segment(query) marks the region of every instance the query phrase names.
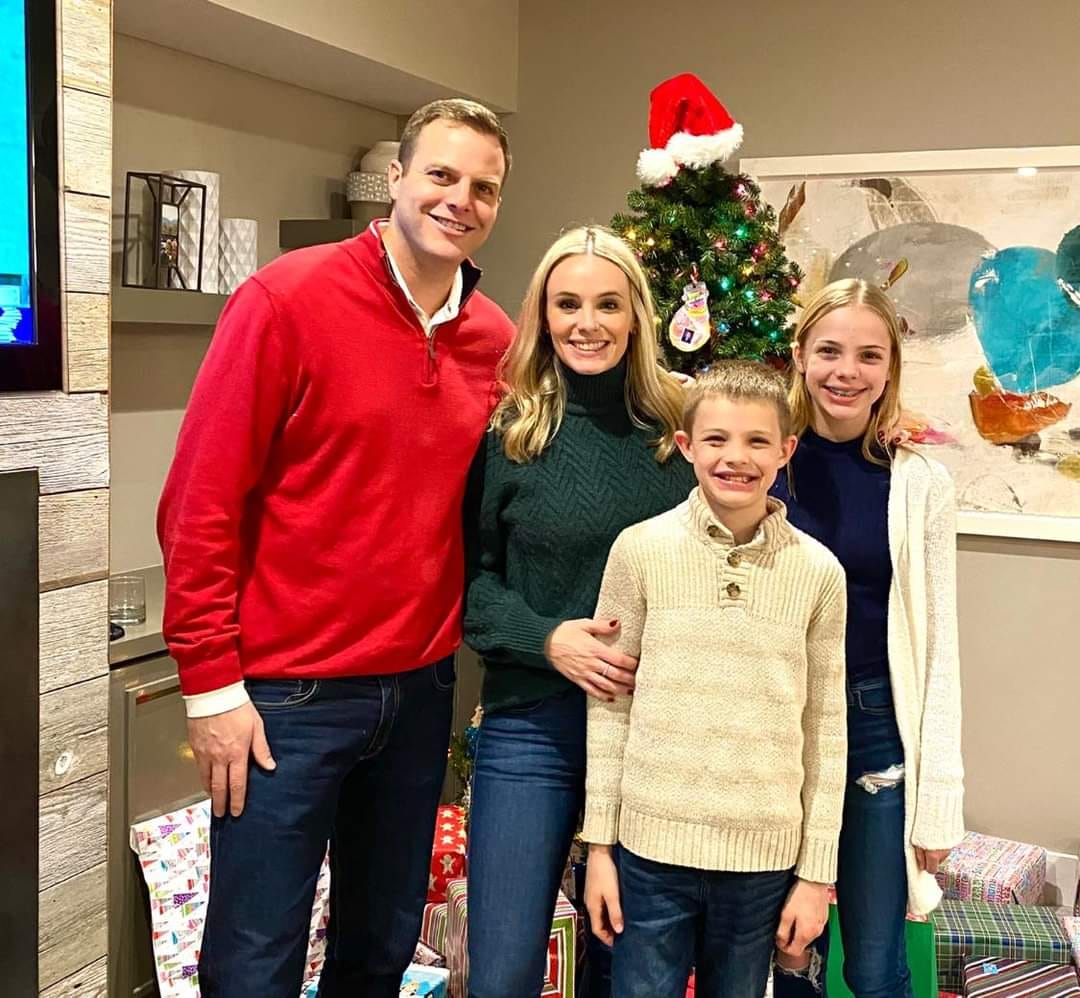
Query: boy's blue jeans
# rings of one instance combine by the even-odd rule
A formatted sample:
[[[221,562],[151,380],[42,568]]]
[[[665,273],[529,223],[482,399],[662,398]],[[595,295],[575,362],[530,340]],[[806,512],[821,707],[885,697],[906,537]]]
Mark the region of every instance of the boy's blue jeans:
[[[793,870],[746,873],[704,871],[647,860],[620,846],[617,851],[624,930],[615,940],[612,970],[612,994],[618,998],[683,998],[691,969],[696,967],[696,994],[701,998],[760,998],[764,995],[781,911],[794,881]]]
[[[422,668],[393,675],[311,680],[255,680],[246,685],[263,722],[276,767],[271,773],[251,765],[246,807],[241,815],[212,821],[210,894],[199,969],[202,998],[297,998],[302,984],[316,881],[329,839],[331,859],[330,921],[319,998],[337,998],[362,994],[369,998],[398,998],[401,978],[416,946],[425,902],[436,813],[445,771],[452,710],[453,658],[447,658]]]

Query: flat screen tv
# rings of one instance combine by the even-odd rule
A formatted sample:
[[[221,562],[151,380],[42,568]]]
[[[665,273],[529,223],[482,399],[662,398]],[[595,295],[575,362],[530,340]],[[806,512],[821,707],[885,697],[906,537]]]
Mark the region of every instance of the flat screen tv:
[[[58,182],[56,17],[53,0],[0,0],[0,392],[62,388],[62,337]]]

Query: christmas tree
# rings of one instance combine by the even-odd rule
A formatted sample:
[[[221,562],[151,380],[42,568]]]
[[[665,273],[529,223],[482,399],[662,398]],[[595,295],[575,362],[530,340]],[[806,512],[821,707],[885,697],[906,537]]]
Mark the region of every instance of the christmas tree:
[[[741,143],[742,129],[704,84],[691,74],[682,74],[655,87],[651,95],[649,126],[651,147],[640,155],[637,172],[642,185],[627,196],[630,213],[616,215],[611,224],[635,249],[648,276],[656,304],[662,344],[669,367],[690,374],[702,372],[715,359],[736,357],[782,361],[789,350],[788,321],[795,308],[793,297],[803,274],[786,256],[779,236],[784,223],[797,213],[799,188],[795,188],[780,223],[751,178],[726,171],[721,164]]]

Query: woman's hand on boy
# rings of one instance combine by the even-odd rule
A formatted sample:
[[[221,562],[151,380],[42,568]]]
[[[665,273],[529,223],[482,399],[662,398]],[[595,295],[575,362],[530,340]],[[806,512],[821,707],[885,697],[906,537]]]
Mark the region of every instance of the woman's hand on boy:
[[[590,927],[593,934],[608,946],[613,946],[615,935],[623,931],[623,918],[621,908],[618,875],[610,846],[600,845],[591,845],[586,869],[585,902],[590,921]]]
[[[591,696],[609,702],[619,695],[628,695],[633,693],[637,660],[604,643],[600,638],[613,639],[619,632],[618,620],[583,618],[561,622],[549,635],[545,644],[545,654],[555,669]]]
[[[811,942],[819,936],[825,928],[828,917],[828,885],[797,879],[789,894],[781,914],[780,924],[776,934],[776,947],[782,952],[793,957],[801,954]]]

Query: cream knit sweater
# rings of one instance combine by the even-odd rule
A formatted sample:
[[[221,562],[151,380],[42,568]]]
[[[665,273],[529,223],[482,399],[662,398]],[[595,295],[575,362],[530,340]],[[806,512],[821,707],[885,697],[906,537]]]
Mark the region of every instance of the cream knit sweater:
[[[918,869],[914,848],[950,849],[963,839],[963,769],[961,757],[961,709],[956,600],[956,543],[954,486],[944,466],[909,448],[899,448],[893,460],[888,507],[889,545],[893,571],[888,610],[887,637],[890,677],[897,719],[905,756],[905,833],[909,910],[924,915],[937,906],[942,894],[932,875]]]
[[[599,598],[597,617],[620,619],[621,629],[613,645],[640,659],[635,694],[610,703],[589,699],[586,815],[583,836],[590,843],[620,843],[648,859],[705,870],[760,871],[795,867],[798,877],[819,882],[834,882],[846,769],[846,705],[844,683],[845,583],[841,565],[825,547],[788,523],[783,503],[770,499],[770,511],[750,543],[738,546],[696,490],[676,509],[622,531],[611,550]]]

